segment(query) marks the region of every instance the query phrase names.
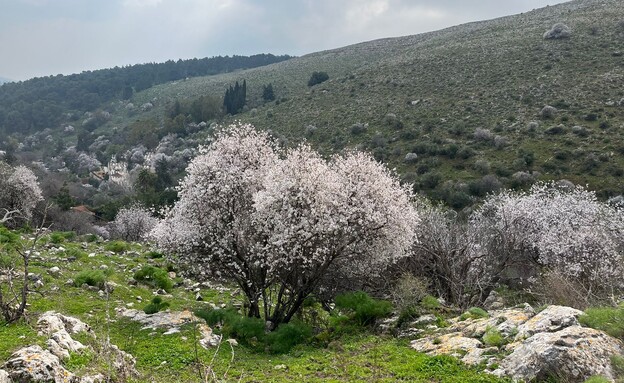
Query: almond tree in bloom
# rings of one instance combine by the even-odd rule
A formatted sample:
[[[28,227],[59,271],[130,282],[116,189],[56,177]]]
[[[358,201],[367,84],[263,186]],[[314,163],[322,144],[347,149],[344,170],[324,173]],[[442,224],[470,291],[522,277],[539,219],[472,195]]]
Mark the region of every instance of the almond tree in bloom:
[[[14,168],[4,163],[0,162],[0,223],[11,226],[15,226],[21,223],[27,222],[31,219],[33,210],[38,202],[43,200],[42,193],[34,173],[29,169],[23,166],[18,166]]]
[[[485,251],[495,254],[499,263],[505,264],[515,258],[525,262],[534,261],[537,265],[559,271],[579,282],[598,289],[622,289],[624,282],[624,213],[619,208],[597,201],[595,194],[579,186],[569,187],[562,187],[552,184],[536,184],[526,193],[505,192],[487,198],[484,204],[472,217],[471,225],[481,227],[481,237]]]
[[[212,273],[230,278],[237,282],[249,301],[249,316],[263,317],[274,325],[289,321],[329,269],[350,262],[356,269],[360,263],[384,265],[408,254],[415,239],[415,229],[419,220],[409,189],[401,186],[394,175],[366,154],[352,153],[326,160],[305,145],[283,152],[279,151],[265,133],[257,132],[250,125],[230,127],[218,134],[214,143],[191,162],[179,191],[180,200],[150,234],[163,249],[177,255],[178,260],[196,268],[199,273]]]
[[[110,223],[110,235],[114,238],[118,238],[127,241],[142,241],[148,233],[152,230],[159,220],[153,216],[149,210],[139,205],[133,205],[131,206],[120,209],[116,216],[114,221]]]

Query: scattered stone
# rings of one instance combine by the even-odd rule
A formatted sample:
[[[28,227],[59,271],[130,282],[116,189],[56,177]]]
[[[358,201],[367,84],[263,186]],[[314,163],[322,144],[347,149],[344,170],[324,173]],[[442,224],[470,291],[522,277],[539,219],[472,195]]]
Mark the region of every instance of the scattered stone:
[[[176,272],[171,271],[169,272],[168,273],[168,277],[171,279],[175,279],[176,277]]]
[[[200,292],[197,292],[195,296],[195,300],[198,301],[202,301],[204,300]]]
[[[428,315],[423,315],[419,317],[411,323],[410,322],[410,327],[422,327],[427,325],[434,324],[437,322],[437,318],[435,315],[431,314],[426,314]]]
[[[74,280],[72,279],[68,279],[65,283],[66,286],[73,286],[74,284]]]
[[[61,272],[60,268],[56,266],[53,267],[49,269],[48,268],[48,273],[54,277],[57,278],[60,276],[60,272]]]
[[[86,376],[81,379],[80,383],[104,383],[106,379],[102,374],[95,374],[97,375],[90,376]]]
[[[198,328],[201,338],[199,341],[200,344],[203,348],[208,349],[219,345],[222,339],[221,335],[214,334],[211,328],[205,324],[198,324]]]
[[[279,364],[274,366],[274,370],[288,370],[288,366],[284,364]]]
[[[555,332],[545,332],[534,335],[515,348],[513,352],[500,363],[500,368],[493,373],[499,376],[511,376],[514,380],[531,381],[541,381],[546,379],[550,376],[556,376],[559,380],[572,383],[582,383],[591,376],[600,375],[612,381],[614,377],[610,359],[614,355],[620,355],[624,349],[621,342],[597,330],[574,325]]]
[[[109,294],[112,293],[115,289],[116,288],[120,286],[116,283],[112,281],[106,281],[104,287],[105,289]]]
[[[39,345],[23,348],[13,353],[6,363],[4,367],[9,374],[11,380],[17,382],[43,382],[66,383],[76,383],[81,380],[75,376],[61,365],[59,358],[48,351],[42,349]]]
[[[238,346],[238,341],[237,343],[236,339],[230,338],[226,340],[231,346]]]

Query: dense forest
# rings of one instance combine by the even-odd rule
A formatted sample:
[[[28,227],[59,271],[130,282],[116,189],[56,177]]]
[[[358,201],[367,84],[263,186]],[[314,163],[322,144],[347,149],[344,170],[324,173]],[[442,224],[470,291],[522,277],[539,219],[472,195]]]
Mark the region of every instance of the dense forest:
[[[65,76],[61,75],[34,78],[26,81],[7,83],[0,86],[0,134],[6,135],[17,132],[25,134],[30,134],[58,124],[66,119],[78,119],[84,112],[91,111],[114,99],[130,99],[134,93],[162,83],[193,77],[211,75],[262,66],[290,59],[288,55],[257,54],[252,56],[218,56],[210,58],[183,60],[143,64],[84,72]]]

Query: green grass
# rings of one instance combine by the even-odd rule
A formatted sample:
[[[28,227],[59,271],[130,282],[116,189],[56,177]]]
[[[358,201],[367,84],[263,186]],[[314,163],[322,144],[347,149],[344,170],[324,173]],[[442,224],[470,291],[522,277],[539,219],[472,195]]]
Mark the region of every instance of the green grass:
[[[603,331],[612,336],[620,339],[624,339],[624,307],[620,306],[621,307],[608,307],[590,308],[585,311],[585,314],[579,317],[579,321],[582,325],[594,328]]]
[[[87,253],[95,253],[95,257],[81,257],[60,266],[64,275],[73,276],[85,271],[96,270],[102,265],[107,265],[110,271],[107,279],[118,284],[107,299],[96,292],[65,285],[63,280],[48,279],[46,286],[59,288],[46,290],[43,295],[31,295],[28,320],[9,325],[0,325],[0,362],[7,360],[11,353],[24,346],[35,344],[45,346],[46,338],[37,336],[36,321],[41,313],[52,310],[81,319],[91,326],[97,337],[80,334],[72,337],[91,347],[93,351],[73,354],[64,364],[69,370],[80,375],[110,371],[109,362],[101,347],[101,341],[110,335],[111,342],[135,356],[141,377],[134,382],[201,382],[198,371],[201,366],[210,364],[216,350],[205,350],[197,345],[197,333],[193,325],[184,325],[179,334],[163,335],[164,330],[141,330],[141,325],[116,315],[115,309],[131,304],[139,311],[154,297],[152,291],[140,285],[134,286],[128,284],[133,268],[154,262],[149,256],[149,249],[133,244],[131,248],[139,254],[131,257],[105,254],[106,243],[89,242],[83,250]],[[325,341],[315,339],[309,328],[295,323],[280,326],[276,332],[268,336],[269,340],[258,347],[252,337],[263,337],[264,323],[260,321],[256,335],[241,327],[228,334],[241,340],[239,346],[234,346],[234,362],[228,367],[232,356],[229,344],[222,344],[212,366],[221,379],[227,370],[227,381],[255,382],[261,381],[284,382],[298,381],[315,382],[386,382],[403,381],[426,382],[502,382],[502,380],[466,366],[451,357],[431,357],[414,352],[406,341],[371,335],[367,330],[358,330],[354,335],[346,332]],[[227,290],[221,291],[204,289],[200,292],[207,302],[195,302],[194,292],[174,287],[166,300],[172,310],[209,308],[209,303],[231,305],[243,298]],[[42,250],[42,262],[33,266],[31,272],[44,274],[54,254]],[[80,245],[69,240],[61,244],[67,249]],[[285,365],[286,369],[274,369],[279,365]],[[136,298],[141,296],[143,304]]]

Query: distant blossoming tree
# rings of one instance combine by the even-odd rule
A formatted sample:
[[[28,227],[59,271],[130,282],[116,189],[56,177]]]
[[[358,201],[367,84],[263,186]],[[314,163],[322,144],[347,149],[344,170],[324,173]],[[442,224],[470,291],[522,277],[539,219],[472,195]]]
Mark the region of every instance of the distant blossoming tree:
[[[283,152],[276,148],[266,133],[256,132],[252,126],[233,126],[218,133],[215,142],[191,162],[179,189],[180,199],[151,233],[151,237],[164,249],[176,255],[178,260],[196,268],[198,273],[212,273],[230,278],[237,282],[249,301],[249,316],[263,316],[274,325],[289,321],[317,285],[327,270],[340,262],[350,260],[355,264],[362,261],[386,264],[404,256],[409,252],[415,239],[415,229],[419,220],[409,189],[401,186],[394,175],[366,154],[354,153],[334,157],[328,161],[305,145]]]
[[[142,241],[148,233],[154,228],[158,221],[147,208],[137,205],[133,205],[131,206],[120,209],[116,216],[114,221],[110,223],[109,228],[110,237],[122,239],[126,241]]]
[[[481,237],[484,251],[496,254],[499,262],[510,262],[514,259],[526,262],[534,262],[540,266],[559,271],[581,283],[589,284],[596,288],[613,287],[617,289],[624,289],[624,213],[620,208],[597,201],[595,194],[578,186],[558,186],[554,184],[536,184],[526,193],[516,193],[508,191],[488,197],[483,205],[472,217],[471,225],[483,227]]]
[[[23,166],[18,166],[14,168],[4,163],[0,162],[0,223],[9,226],[15,226],[27,222],[31,219],[33,211],[37,203],[43,199],[41,190],[36,177],[31,170]]]

